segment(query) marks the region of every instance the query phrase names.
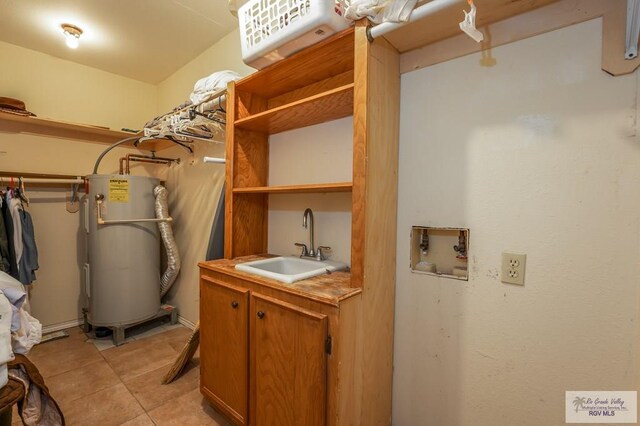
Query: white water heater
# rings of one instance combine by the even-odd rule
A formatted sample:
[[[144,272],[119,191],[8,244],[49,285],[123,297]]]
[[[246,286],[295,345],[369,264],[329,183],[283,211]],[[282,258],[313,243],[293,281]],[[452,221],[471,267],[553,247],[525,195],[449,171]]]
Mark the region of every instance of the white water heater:
[[[139,221],[143,219],[154,219],[154,188],[160,183],[157,178],[127,175],[94,175],[88,176],[89,190],[84,209],[84,225],[87,235],[87,262],[84,266],[84,285],[88,303],[88,322],[94,326],[116,327],[140,322],[156,316],[160,308],[160,243],[158,225],[152,221]]]

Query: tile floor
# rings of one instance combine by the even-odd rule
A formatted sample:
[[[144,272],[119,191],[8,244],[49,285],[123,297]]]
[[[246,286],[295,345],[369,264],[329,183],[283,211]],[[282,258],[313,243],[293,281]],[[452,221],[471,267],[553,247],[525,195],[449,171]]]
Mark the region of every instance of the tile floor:
[[[199,392],[199,352],[197,352],[181,377],[169,385],[160,384],[161,379],[176,359],[191,333],[191,329],[181,326],[160,326],[127,339],[127,343],[115,348],[108,339],[93,340],[89,338],[78,328],[68,329],[69,337],[44,343],[35,347],[28,356],[40,370],[52,395],[60,405],[68,426],[83,425],[183,425],[187,426],[208,425],[229,426],[228,422],[210,407]],[[13,424],[21,424],[19,417],[14,410]]]

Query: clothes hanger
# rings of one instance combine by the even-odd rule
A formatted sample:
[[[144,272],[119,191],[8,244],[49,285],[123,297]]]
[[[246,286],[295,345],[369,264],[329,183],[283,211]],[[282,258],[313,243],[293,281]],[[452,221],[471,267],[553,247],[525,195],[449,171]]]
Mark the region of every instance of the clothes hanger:
[[[192,154],[194,153],[193,149],[189,146],[186,144],[179,141],[173,137],[169,135],[166,135],[165,138],[181,146],[186,149]]]
[[[12,181],[12,190],[11,188],[12,194],[12,199],[14,199],[20,203],[20,209],[24,209],[23,199],[22,196],[20,188],[21,179],[18,179],[18,186],[16,187]]]
[[[226,124],[226,121],[220,119],[215,116],[216,112],[218,112],[218,110],[208,113],[202,113],[194,109],[190,109],[189,112],[189,118],[190,120],[194,120],[197,116],[205,118],[208,120],[213,121],[220,124]],[[225,110],[220,110],[220,111],[224,111]]]
[[[207,127],[207,123],[203,122],[199,117],[193,120],[186,120],[181,122],[174,126],[173,133],[181,136],[190,137],[195,137],[204,138],[205,140],[209,140],[213,138],[213,132]]]
[[[24,186],[24,182],[22,177],[19,177],[19,187],[20,191],[19,195],[21,200],[25,202],[28,207],[29,205],[29,199],[26,194],[26,192]]]

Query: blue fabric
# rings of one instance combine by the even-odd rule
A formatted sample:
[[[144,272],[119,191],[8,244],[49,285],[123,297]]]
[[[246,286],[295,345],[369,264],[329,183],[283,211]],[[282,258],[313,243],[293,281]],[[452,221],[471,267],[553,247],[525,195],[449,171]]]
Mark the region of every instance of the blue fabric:
[[[36,244],[32,219],[30,214],[26,211],[22,209],[20,216],[22,227],[23,252],[19,267],[19,281],[26,285],[30,284],[36,279],[35,272],[39,267],[38,262],[38,253]]]

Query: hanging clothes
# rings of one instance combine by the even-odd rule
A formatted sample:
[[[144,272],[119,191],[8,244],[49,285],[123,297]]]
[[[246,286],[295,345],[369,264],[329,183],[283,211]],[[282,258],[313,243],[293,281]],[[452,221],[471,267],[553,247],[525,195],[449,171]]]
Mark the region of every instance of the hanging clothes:
[[[0,271],[7,273],[9,273],[11,268],[9,258],[10,255],[9,250],[9,244],[4,219],[2,212],[0,212]],[[4,204],[1,196],[0,198],[0,206]]]
[[[35,271],[39,268],[38,261],[38,256],[33,223],[31,216],[24,208],[22,203],[22,199],[26,199],[18,189],[11,188],[5,195],[2,205],[2,216],[8,249],[7,258],[3,257],[0,263],[4,264],[8,263],[9,267],[8,273],[14,278],[19,280],[22,284],[27,285],[31,284],[35,279]],[[4,242],[0,238],[0,245]]]
[[[19,270],[23,251],[22,223],[21,217],[22,205],[20,199],[16,197],[17,198],[11,198],[9,202],[9,207],[12,221],[13,225],[13,233],[14,251],[16,259],[16,263]]]
[[[38,255],[33,224],[30,213],[23,209],[21,209],[19,214],[21,222],[22,236],[22,255],[19,262],[19,280],[22,284],[27,285],[31,284],[36,279],[35,272],[39,267],[38,262]]]
[[[9,207],[9,202],[11,198],[10,191],[6,191],[4,199],[1,209],[7,237],[9,256],[8,263],[9,261],[9,275],[16,279],[19,279],[19,274],[14,246],[14,228],[10,210]]]

